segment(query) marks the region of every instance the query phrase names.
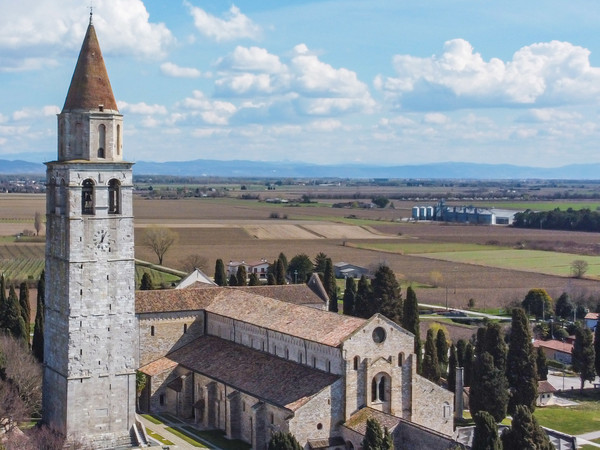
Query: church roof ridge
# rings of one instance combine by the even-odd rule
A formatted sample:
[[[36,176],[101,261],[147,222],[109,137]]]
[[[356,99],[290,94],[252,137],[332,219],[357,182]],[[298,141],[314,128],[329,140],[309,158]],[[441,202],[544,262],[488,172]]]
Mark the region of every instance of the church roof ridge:
[[[114,96],[93,23],[90,21],[79,55],[65,102],[63,111],[84,111],[95,110],[102,106],[104,110],[118,111],[117,105]]]

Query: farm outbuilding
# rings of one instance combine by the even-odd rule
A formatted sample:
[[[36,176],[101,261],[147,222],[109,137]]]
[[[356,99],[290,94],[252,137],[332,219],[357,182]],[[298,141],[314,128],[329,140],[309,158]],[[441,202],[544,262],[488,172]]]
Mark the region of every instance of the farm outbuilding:
[[[369,271],[368,269],[363,267],[344,262],[339,262],[334,265],[335,278],[359,278],[363,275],[367,275]]]

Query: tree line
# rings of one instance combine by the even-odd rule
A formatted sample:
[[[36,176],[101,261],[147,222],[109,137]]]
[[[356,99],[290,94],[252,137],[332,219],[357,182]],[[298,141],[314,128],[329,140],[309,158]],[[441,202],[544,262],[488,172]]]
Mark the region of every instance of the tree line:
[[[600,232],[600,212],[591,210],[586,208],[578,210],[570,208],[562,212],[559,207],[551,211],[542,211],[536,212],[529,209],[523,212],[516,213],[514,217],[513,226],[523,228],[532,228],[562,230],[579,231]]]

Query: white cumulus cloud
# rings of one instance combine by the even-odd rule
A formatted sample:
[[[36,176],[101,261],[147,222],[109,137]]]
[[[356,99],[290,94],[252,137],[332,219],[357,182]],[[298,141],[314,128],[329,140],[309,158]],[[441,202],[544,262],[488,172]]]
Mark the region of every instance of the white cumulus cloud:
[[[166,62],[160,65],[161,72],[165,75],[172,77],[179,78],[197,78],[202,75],[201,71],[195,68],[182,67],[170,62]]]
[[[426,58],[421,58],[408,55],[397,55],[392,59],[396,74],[389,77],[377,76],[374,83],[375,87],[383,91],[389,98],[409,108],[438,109],[456,109],[464,107],[565,104],[583,102],[600,97],[600,68],[592,67],[589,60],[589,50],[566,42],[553,41],[526,46],[515,52],[511,60],[506,62],[494,57],[487,61],[473,49],[470,43],[461,38],[445,42],[442,54]]]
[[[236,106],[229,102],[209,100],[202,91],[195,90],[192,97],[187,98],[181,102],[181,106],[188,109],[193,110],[195,114],[199,115],[206,123],[214,125],[227,125],[230,117],[234,115],[237,110]]]
[[[193,5],[188,2],[185,2],[194,20],[194,23],[198,31],[204,35],[218,42],[229,41],[242,38],[257,39],[261,33],[261,28],[245,15],[233,4],[224,18],[219,18],[208,13],[202,9]]]
[[[88,22],[88,7],[78,0],[21,0],[4,6],[0,18],[0,47],[4,54],[3,58],[12,59],[12,64],[2,70],[36,70],[52,64],[52,56],[61,54],[65,50],[72,51],[78,49],[81,44]],[[152,58],[164,56],[168,48],[174,41],[172,34],[164,24],[150,22],[148,13],[142,0],[118,0],[104,1],[100,0],[94,3],[94,13],[93,20],[103,51]]]
[[[163,115],[167,114],[167,110],[165,106],[156,104],[152,105],[147,104],[144,102],[134,104],[130,104],[123,101],[119,101],[118,106],[120,111],[129,113],[133,114],[146,115]]]
[[[48,105],[40,108],[24,108],[17,111],[13,112],[12,119],[16,121],[27,120],[35,118],[55,116],[56,114],[60,113],[60,107],[53,105]]]

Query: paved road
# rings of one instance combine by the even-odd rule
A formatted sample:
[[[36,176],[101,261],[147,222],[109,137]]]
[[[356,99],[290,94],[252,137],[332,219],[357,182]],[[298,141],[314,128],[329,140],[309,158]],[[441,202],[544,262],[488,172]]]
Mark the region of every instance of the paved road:
[[[510,321],[511,319],[510,317],[493,315],[493,314],[482,313],[473,311],[454,308],[450,308],[450,311],[454,311],[467,314],[467,315],[474,316],[483,317],[495,320],[504,321]],[[430,308],[439,309],[444,309],[444,306],[438,305],[426,304],[419,302],[419,306]],[[449,316],[440,316],[447,318]],[[458,316],[456,317],[463,318],[462,316]]]

